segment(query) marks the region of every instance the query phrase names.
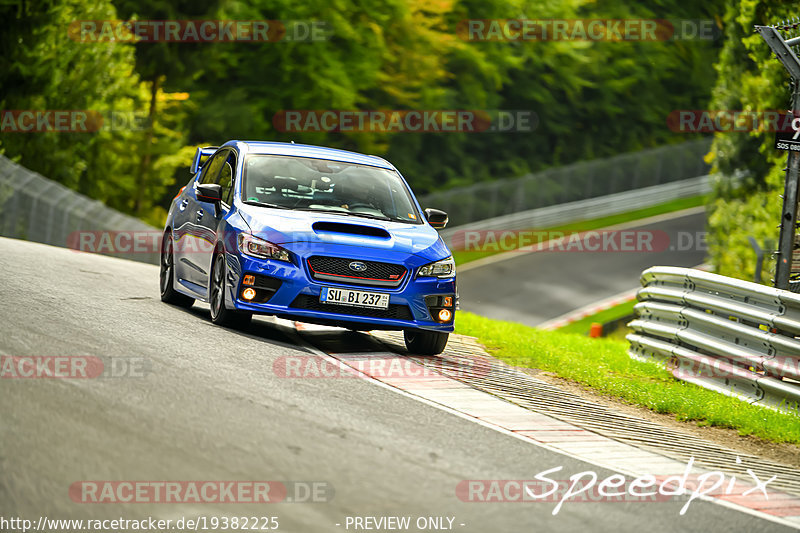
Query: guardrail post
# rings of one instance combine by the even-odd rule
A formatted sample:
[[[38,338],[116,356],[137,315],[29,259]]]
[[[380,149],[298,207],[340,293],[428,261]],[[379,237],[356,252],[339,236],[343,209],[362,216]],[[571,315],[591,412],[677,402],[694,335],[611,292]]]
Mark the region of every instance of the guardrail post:
[[[800,153],[791,151],[788,156],[783,203],[780,225],[779,243],[775,281],[775,286],[781,289],[788,290],[792,264],[792,258],[797,220],[798,194],[798,179],[800,175]],[[785,40],[778,30],[796,29],[798,24],[796,19],[791,25],[785,23],[780,26],[755,26],[755,30],[760,34],[788,71],[792,79],[792,114],[796,117],[800,117],[800,61],[790,47],[800,43],[797,38]]]
[[[761,283],[762,273],[762,268],[764,256],[764,251],[753,236],[748,236],[748,239],[756,254],[756,264],[754,276],[754,282]]]

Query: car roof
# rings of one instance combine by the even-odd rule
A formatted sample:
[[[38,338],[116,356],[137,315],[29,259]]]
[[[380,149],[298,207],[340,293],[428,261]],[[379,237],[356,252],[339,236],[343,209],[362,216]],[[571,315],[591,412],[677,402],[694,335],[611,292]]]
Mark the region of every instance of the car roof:
[[[249,154],[280,155],[321,159],[373,166],[386,169],[396,170],[389,162],[380,157],[343,150],[310,145],[277,142],[259,141],[230,141],[224,145],[236,145],[245,152]]]

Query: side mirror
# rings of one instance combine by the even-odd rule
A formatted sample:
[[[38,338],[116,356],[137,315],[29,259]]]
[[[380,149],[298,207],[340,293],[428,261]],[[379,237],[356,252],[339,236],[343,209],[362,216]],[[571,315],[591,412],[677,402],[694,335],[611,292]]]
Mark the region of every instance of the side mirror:
[[[431,208],[427,208],[423,210],[427,220],[433,228],[437,229],[441,229],[445,228],[449,220],[447,213],[443,211],[436,209]]]
[[[222,187],[218,184],[198,184],[196,188],[197,190],[197,200],[200,201],[218,204],[221,200],[222,194]]]

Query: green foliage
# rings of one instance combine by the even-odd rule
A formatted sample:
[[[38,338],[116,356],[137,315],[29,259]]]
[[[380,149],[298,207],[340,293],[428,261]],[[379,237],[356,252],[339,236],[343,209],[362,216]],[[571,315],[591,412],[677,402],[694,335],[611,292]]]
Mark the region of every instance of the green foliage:
[[[714,269],[721,274],[751,280],[755,269],[756,256],[746,237],[753,235],[763,248],[766,241],[777,244],[784,176],[786,153],[774,150],[774,133],[767,131],[716,134],[709,158],[715,169],[725,176],[717,184],[709,208],[709,255]],[[726,40],[717,65],[718,80],[713,92],[712,109],[743,110],[786,110],[788,105],[788,74],[761,37],[753,32],[753,25],[770,25],[796,14],[796,5],[776,0],[729,0],[725,13]],[[774,260],[764,270],[774,272]]]
[[[713,41],[605,42],[571,41],[472,42],[461,39],[456,28],[464,19],[714,18],[725,0],[691,3],[680,0],[435,0],[203,0],[53,0],[0,6],[2,109],[89,109],[126,111],[148,118],[140,129],[104,130],[95,134],[0,134],[2,149],[23,164],[124,211],[158,222],[175,191],[186,181],[187,145],[219,144],[233,138],[304,142],[384,155],[398,166],[418,193],[516,175],[553,166],[687,139],[665,127],[670,110],[704,108],[715,76],[709,68],[721,44]],[[526,110],[539,116],[537,129],[528,133],[476,133],[280,132],[272,119],[281,110],[328,110]],[[328,38],[320,41],[210,43],[79,43],[69,38],[65,28],[74,20],[178,19],[324,21]],[[189,95],[182,101],[169,96],[175,93]]]
[[[687,135],[677,135],[664,126],[671,110],[701,108],[707,104],[709,90],[714,80],[709,68],[718,53],[718,44],[712,41],[682,42],[618,42],[606,41],[592,42],[532,41],[518,44],[514,53],[519,57],[515,68],[509,70],[495,101],[497,106],[507,109],[532,109],[539,117],[539,126],[532,134],[473,135],[464,140],[467,150],[438,151],[453,154],[447,163],[461,179],[461,186],[476,180],[510,176],[585,159],[591,159],[687,139]],[[525,2],[520,11],[530,18],[672,18],[713,19],[722,2],[662,2],[657,7],[638,2],[608,1],[598,2],[573,1],[569,2]],[[487,43],[473,43],[471,46],[482,47]],[[514,49],[504,42],[505,50]]]
[[[188,166],[191,157],[179,151],[186,143],[183,121],[188,107],[159,91],[156,98],[168,100],[162,108],[151,144],[155,147],[154,172],[147,185],[139,181],[142,146],[150,125],[148,119],[149,85],[141,81],[135,69],[134,46],[126,43],[81,43],[68,32],[71,22],[83,20],[111,20],[119,18],[111,1],[62,0],[49,2],[0,5],[2,53],[0,57],[0,110],[69,110],[97,112],[103,118],[99,131],[79,132],[0,132],[0,146],[5,154],[25,166],[122,211],[135,214],[152,223],[160,224],[166,212],[157,204],[173,181],[176,168]],[[137,206],[134,201],[145,185],[144,201]],[[181,161],[174,160],[178,152],[184,155]],[[157,160],[162,156],[170,156],[162,161]]]
[[[106,46],[88,47],[70,39],[65,29],[71,21],[78,19],[99,19],[114,18],[115,12],[110,2],[89,3],[73,0],[32,8],[22,16],[17,15],[15,6],[0,6],[3,23],[2,36],[4,53],[0,55],[0,84],[3,90],[0,108],[23,110],[83,110],[100,108],[119,111],[131,111],[136,97],[136,85],[131,86],[130,79],[133,74],[133,49],[123,46]],[[96,149],[107,142],[107,134],[52,133],[4,133],[0,139],[7,154],[48,177],[104,200],[110,199],[101,178],[118,169],[120,157],[110,157],[101,162],[88,160]]]

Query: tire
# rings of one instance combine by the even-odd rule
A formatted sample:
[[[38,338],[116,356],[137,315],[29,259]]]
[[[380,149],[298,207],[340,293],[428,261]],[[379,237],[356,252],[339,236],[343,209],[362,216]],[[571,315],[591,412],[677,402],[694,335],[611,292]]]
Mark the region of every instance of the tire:
[[[224,253],[217,252],[214,256],[209,284],[209,301],[211,312],[211,320],[214,324],[226,327],[237,328],[242,328],[247,326],[250,322],[252,318],[252,313],[227,309],[225,306],[226,282],[226,266]]]
[[[170,304],[185,308],[191,308],[195,300],[190,297],[177,292],[174,288],[174,264],[173,241],[171,231],[168,231],[163,235],[160,258],[160,293],[161,301]]]
[[[404,330],[404,340],[409,353],[421,355],[437,355],[443,352],[448,341],[449,333],[443,332],[420,330]]]

